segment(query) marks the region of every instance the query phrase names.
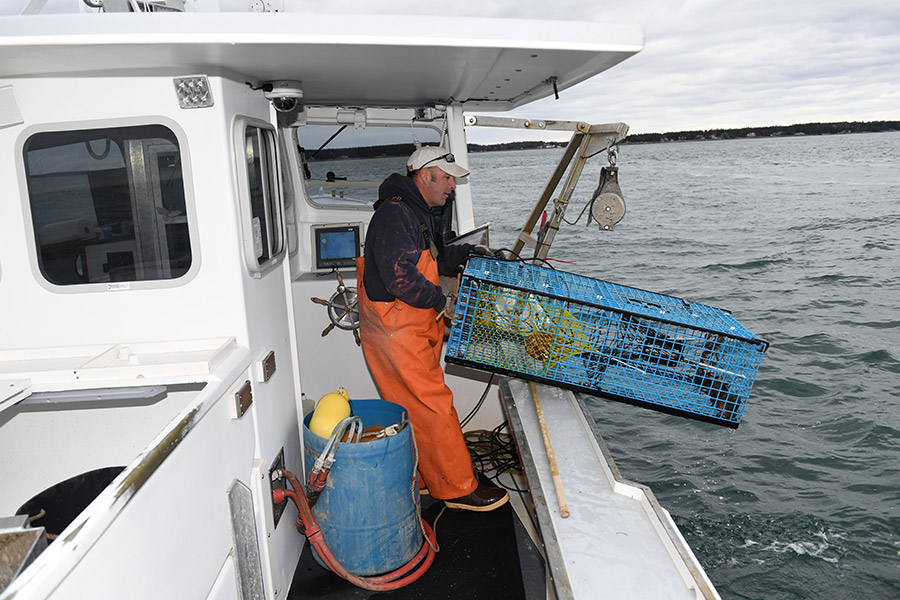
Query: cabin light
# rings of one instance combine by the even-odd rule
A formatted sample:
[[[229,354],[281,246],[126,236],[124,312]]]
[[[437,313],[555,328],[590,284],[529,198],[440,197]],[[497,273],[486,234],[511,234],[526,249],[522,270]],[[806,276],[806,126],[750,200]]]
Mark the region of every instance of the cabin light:
[[[207,77],[204,75],[190,76],[175,78],[173,80],[178,101],[180,108],[185,109],[201,108],[213,106],[214,102],[212,94]]]

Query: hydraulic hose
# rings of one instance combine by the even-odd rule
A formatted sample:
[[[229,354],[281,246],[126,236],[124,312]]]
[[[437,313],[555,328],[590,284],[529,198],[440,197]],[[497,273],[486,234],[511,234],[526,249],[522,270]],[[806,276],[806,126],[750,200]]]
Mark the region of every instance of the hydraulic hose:
[[[343,419],[335,426],[324,448],[309,474],[307,486],[307,501],[310,507],[315,504],[320,494],[324,489],[329,471],[334,461],[334,457],[339,443],[338,439],[349,429],[348,441],[352,441],[355,433],[357,443],[361,440],[363,429],[362,419],[351,416]]]
[[[280,502],[289,497],[298,507],[298,531],[302,525],[303,531],[310,543],[316,550],[325,565],[336,574],[358,587],[372,591],[387,591],[401,588],[417,580],[428,570],[434,559],[436,542],[432,544],[434,534],[426,522],[422,521],[426,536],[430,539],[424,542],[420,551],[412,560],[391,573],[372,577],[362,577],[353,574],[343,567],[331,551],[324,539],[323,533],[313,517],[309,503],[304,493],[303,488],[296,476],[286,469],[281,473],[289,482],[294,491],[278,489],[272,491],[275,502]]]

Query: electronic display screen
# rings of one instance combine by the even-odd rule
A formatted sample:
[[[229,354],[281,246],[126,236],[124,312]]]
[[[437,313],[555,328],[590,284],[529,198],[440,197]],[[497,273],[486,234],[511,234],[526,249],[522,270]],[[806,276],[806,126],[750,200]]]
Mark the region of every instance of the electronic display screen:
[[[341,225],[319,225],[313,226],[313,240],[315,252],[315,270],[330,270],[334,268],[355,268],[355,258],[360,255],[361,243],[361,224],[345,224]]]

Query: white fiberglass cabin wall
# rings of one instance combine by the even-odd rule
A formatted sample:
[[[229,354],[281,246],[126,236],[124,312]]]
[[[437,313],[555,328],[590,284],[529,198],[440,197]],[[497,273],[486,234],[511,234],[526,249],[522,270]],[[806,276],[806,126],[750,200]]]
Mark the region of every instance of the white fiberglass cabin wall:
[[[329,268],[316,267],[312,237],[317,228],[352,221],[364,235],[378,182],[386,173],[371,174],[363,204],[317,197],[316,179],[305,180],[293,131],[279,141],[270,100],[238,78],[174,74],[50,76],[0,79],[0,178],[13,183],[0,207],[0,314],[4,315],[0,340],[0,515],[12,516],[50,491],[87,487],[84,504],[56,531],[62,534],[5,591],[18,597],[80,597],[105,572],[103,590],[129,597],[229,597],[237,579],[246,598],[285,594],[304,539],[272,503],[270,471],[281,466],[302,471],[299,421],[303,414],[301,388],[314,399],[342,384],[359,397],[378,397],[360,350],[348,332],[320,335],[328,320],[322,307],[308,301],[312,295],[328,298],[336,286]],[[453,106],[446,126],[442,114],[425,120],[416,135],[425,143],[445,142],[466,161],[461,107]],[[371,124],[408,129],[424,108],[348,109]],[[342,125],[344,108],[311,108],[305,127]],[[455,210],[458,227],[472,227],[472,208],[466,185]],[[352,268],[344,271],[351,285],[356,277]],[[403,170],[404,156],[390,170]]]
[[[205,77],[214,105],[201,109],[180,107],[172,75],[135,77],[61,77],[0,80],[0,100],[6,110],[0,133],[0,177],[5,183],[0,215],[5,230],[0,238],[0,375],[4,384],[0,417],[0,514],[11,515],[33,495],[79,474],[108,467],[127,467],[78,519],[74,531],[52,544],[14,585],[39,596],[54,589],[60,597],[76,597],[98,570],[114,570],[124,576],[110,579],[108,591],[128,597],[205,597],[219,578],[233,586],[239,543],[232,539],[232,513],[243,497],[251,498],[254,532],[251,578],[273,594],[289,580],[303,539],[288,527],[275,528],[267,473],[278,457],[299,470],[296,369],[289,334],[290,300],[275,132],[268,101],[233,79]],[[153,569],[149,568],[123,548],[140,548],[154,555]]]

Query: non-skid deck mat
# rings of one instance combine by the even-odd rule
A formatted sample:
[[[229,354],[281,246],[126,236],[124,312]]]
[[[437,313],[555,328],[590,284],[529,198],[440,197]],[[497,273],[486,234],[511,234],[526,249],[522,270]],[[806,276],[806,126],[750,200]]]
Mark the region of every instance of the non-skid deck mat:
[[[494,511],[482,513],[446,510],[438,521],[437,534],[440,550],[428,571],[417,581],[401,589],[388,592],[373,592],[357,588],[328,571],[315,562],[308,547],[303,550],[287,599],[359,599],[386,597],[407,600],[433,600],[471,598],[488,598],[492,600],[519,600],[532,597],[530,593],[539,587],[543,599],[543,583],[523,582],[522,564],[526,566],[526,575],[542,575],[543,568],[534,547],[526,548],[520,563],[518,538],[525,534],[508,504]],[[423,496],[423,515],[431,524],[444,504]]]

